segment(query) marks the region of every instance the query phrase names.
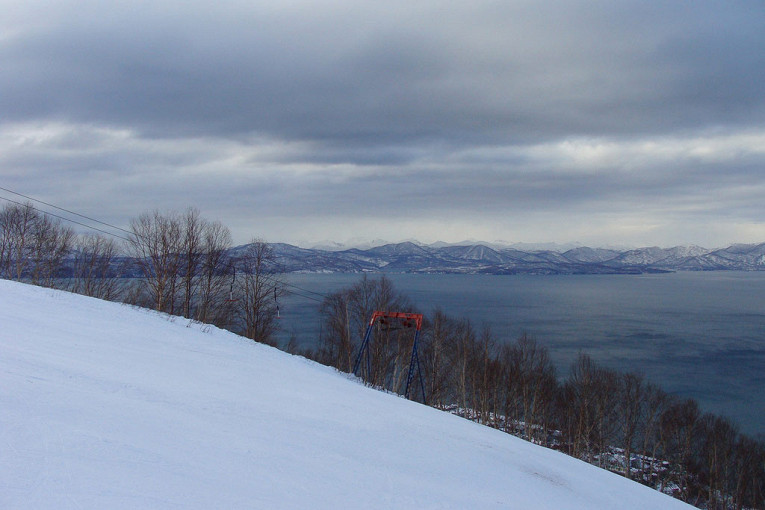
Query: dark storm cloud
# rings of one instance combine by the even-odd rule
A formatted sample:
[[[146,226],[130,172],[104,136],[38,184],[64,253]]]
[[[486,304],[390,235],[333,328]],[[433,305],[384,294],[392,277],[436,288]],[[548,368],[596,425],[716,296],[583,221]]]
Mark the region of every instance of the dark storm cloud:
[[[763,97],[758,88],[765,78],[765,66],[762,6],[756,3],[697,2],[682,4],[584,2],[440,4],[308,2],[283,4],[257,2],[214,6],[206,4],[70,4],[71,9],[33,10],[29,22],[2,43],[3,81],[2,109],[6,119],[57,118],[135,127],[154,136],[195,134],[224,135],[259,133],[289,139],[316,140],[332,144],[372,146],[382,143],[412,144],[432,138],[461,144],[483,139],[506,143],[535,141],[570,135],[625,135],[694,127],[705,122],[751,125],[753,112],[763,113]]]

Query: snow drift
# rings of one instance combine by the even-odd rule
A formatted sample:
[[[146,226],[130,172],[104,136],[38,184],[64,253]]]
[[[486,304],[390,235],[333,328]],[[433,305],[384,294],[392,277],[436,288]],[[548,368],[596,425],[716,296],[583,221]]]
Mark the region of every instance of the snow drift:
[[[344,374],[211,327],[131,307],[0,280],[0,509],[134,509],[138,508],[315,509],[365,508],[458,509],[666,509],[691,507],[658,492],[566,456],[448,414],[364,387]]]

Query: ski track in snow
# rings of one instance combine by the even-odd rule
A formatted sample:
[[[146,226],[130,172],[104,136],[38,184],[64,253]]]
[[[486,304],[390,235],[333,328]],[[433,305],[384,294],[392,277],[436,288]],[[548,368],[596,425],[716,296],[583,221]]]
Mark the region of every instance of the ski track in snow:
[[[451,415],[362,386],[347,375],[215,328],[132,307],[0,280],[0,508],[6,509],[279,509],[400,508],[423,509],[667,509],[691,507],[655,491],[562,454]]]

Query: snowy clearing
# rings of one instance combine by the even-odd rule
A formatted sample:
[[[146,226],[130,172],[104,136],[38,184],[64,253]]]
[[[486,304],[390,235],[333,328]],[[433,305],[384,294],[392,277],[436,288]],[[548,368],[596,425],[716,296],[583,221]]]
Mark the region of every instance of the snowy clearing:
[[[122,305],[6,281],[0,284],[0,508],[17,509],[245,509],[334,509],[355,508],[468,509],[666,509],[691,507],[658,492],[564,455],[437,410],[364,387],[344,374],[208,326]]]

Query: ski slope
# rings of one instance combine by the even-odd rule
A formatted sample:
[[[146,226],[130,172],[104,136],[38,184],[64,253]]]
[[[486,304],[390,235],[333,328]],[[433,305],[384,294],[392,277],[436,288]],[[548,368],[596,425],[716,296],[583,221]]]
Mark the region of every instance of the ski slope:
[[[132,307],[0,280],[0,509],[391,509],[677,509],[691,507],[657,492],[564,455],[434,409],[370,389],[334,370],[210,327]]]

